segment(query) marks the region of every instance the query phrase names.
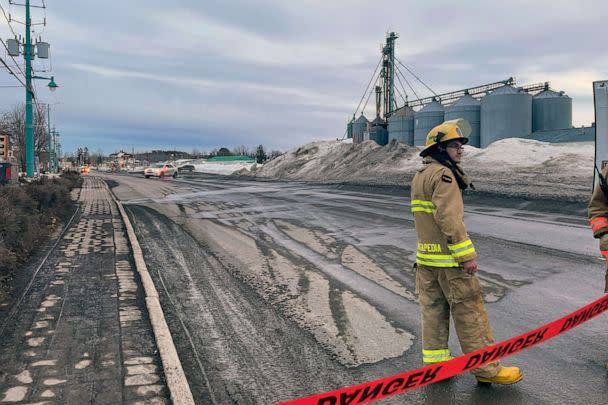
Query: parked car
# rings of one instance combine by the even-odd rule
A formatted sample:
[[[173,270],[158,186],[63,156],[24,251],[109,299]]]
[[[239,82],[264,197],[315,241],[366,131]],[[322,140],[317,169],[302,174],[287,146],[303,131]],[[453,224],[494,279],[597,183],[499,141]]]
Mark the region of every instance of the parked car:
[[[176,179],[178,172],[176,167],[172,164],[166,163],[157,163],[149,167],[144,170],[144,174],[145,178],[149,178],[152,176],[162,178],[167,176],[171,176]]]
[[[186,164],[178,167],[178,172],[184,172],[186,171],[192,173],[195,169],[194,165],[190,164]]]
[[[80,168],[80,173],[85,174],[89,174],[91,169],[90,166],[86,165]]]

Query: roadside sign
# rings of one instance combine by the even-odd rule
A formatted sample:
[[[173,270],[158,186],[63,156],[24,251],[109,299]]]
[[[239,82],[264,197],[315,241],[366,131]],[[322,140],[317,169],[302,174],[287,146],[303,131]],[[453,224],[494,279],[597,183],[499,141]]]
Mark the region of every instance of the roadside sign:
[[[595,119],[595,164],[601,171],[608,163],[608,80],[604,80],[602,81],[595,81],[593,84],[594,99]],[[594,171],[594,188],[598,181],[595,170]]]
[[[0,135],[0,162],[7,161],[9,157],[9,136],[7,135]]]

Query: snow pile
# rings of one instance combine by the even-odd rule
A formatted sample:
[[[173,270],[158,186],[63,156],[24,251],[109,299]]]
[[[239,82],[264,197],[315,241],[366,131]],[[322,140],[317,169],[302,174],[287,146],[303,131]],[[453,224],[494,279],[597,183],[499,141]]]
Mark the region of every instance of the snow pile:
[[[379,146],[374,141],[369,141],[356,145],[349,144],[337,141],[317,141],[298,148],[284,154],[267,163],[261,168],[254,171],[256,176],[300,180],[327,182],[341,181],[350,182],[369,182],[375,184],[395,184],[391,180],[392,176],[396,178],[403,172],[412,172],[421,164],[416,157],[420,149],[395,142],[385,146]]]
[[[246,172],[252,170],[256,165],[255,163],[241,162],[235,162],[237,161],[228,163],[212,162],[196,163],[194,164],[195,172],[199,172],[215,174],[228,175],[232,174],[236,172]]]
[[[485,149],[465,146],[465,157],[463,161],[464,165],[473,167],[477,165],[493,168],[501,165],[505,165],[515,169],[519,168],[541,166],[553,166],[557,167],[566,166],[570,169],[587,171],[592,170],[594,157],[594,143],[568,143],[554,144],[532,140],[513,138],[508,138],[493,143]]]
[[[522,197],[543,198],[565,198],[571,200],[589,199],[593,174],[594,143],[565,143],[557,144],[517,138],[509,138],[495,142],[485,149],[481,149],[466,145],[463,160],[463,168],[472,178],[478,190]],[[336,182],[378,185],[408,185],[416,171],[422,165],[419,153],[423,148],[408,146],[394,141],[385,146],[380,146],[371,140],[355,145],[335,141],[316,141],[292,150],[258,168],[252,170],[252,176],[316,182]]]

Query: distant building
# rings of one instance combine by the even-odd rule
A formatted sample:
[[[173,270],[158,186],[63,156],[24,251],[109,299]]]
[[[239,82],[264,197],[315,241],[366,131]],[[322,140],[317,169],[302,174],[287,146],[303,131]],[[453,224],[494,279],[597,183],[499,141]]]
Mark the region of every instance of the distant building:
[[[239,155],[232,155],[230,156],[216,156],[208,158],[206,162],[215,163],[226,164],[230,164],[238,162],[247,163],[254,163],[255,159],[249,156]]]
[[[110,163],[114,164],[118,169],[135,166],[135,159],[133,154],[130,154],[123,151],[118,152],[110,154],[109,157]]]

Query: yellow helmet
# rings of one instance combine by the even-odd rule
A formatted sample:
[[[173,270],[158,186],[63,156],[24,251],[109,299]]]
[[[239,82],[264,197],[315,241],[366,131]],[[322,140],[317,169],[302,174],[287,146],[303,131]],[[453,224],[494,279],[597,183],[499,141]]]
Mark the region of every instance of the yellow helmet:
[[[424,157],[428,155],[432,148],[441,143],[453,140],[458,140],[465,144],[468,142],[468,137],[471,132],[471,127],[468,121],[459,117],[458,119],[450,120],[446,121],[430,130],[426,137],[425,148],[420,152],[420,156]]]

